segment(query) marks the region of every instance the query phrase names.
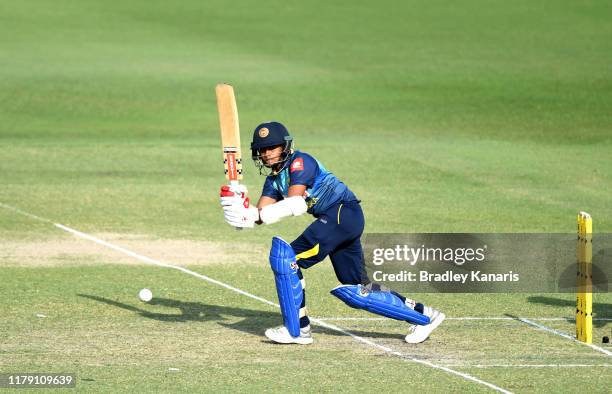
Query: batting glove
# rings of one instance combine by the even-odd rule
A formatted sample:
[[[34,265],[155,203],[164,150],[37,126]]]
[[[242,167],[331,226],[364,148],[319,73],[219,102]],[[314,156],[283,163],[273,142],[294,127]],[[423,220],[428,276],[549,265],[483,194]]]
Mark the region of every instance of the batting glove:
[[[221,187],[220,196],[220,202],[222,207],[237,205],[241,205],[248,208],[248,203],[245,202],[248,200],[247,195],[248,191],[246,185],[225,185]]]
[[[250,228],[254,227],[255,222],[259,220],[259,212],[258,208],[254,207],[250,207],[248,204],[249,202],[247,197],[246,202],[247,206],[237,204],[235,205],[223,206],[225,220],[228,224],[234,227],[238,227],[243,228],[245,227]]]

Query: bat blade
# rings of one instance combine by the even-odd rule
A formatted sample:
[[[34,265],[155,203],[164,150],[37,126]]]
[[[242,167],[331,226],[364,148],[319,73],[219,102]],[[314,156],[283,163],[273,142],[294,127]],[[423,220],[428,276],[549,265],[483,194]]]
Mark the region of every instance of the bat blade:
[[[239,119],[233,86],[226,84],[218,84],[216,87],[216,94],[220,125],[225,176],[228,181],[233,184],[237,184],[242,178],[242,160],[240,142]]]

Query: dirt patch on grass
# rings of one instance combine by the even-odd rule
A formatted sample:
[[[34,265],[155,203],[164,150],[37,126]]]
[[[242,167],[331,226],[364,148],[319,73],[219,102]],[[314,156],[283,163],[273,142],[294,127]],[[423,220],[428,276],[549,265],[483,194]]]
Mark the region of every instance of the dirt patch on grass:
[[[129,234],[103,233],[93,235],[98,238],[144,256],[163,262],[179,265],[204,265],[224,263],[257,263],[266,258],[267,252],[264,247],[258,245],[187,240],[155,239],[147,235]],[[67,236],[50,240],[23,241],[7,240],[0,239],[0,266],[43,266],[97,264],[101,262],[123,264],[146,264],[139,260],[123,253],[81,238]],[[253,256],[262,256],[254,260]]]

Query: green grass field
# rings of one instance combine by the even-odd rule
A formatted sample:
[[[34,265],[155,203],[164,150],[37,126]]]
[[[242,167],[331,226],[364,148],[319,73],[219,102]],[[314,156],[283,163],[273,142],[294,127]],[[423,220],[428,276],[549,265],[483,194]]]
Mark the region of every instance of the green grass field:
[[[358,194],[367,217],[366,232],[575,232],[575,213],[586,209],[594,218],[594,233],[612,232],[612,209],[609,192],[612,181],[612,5],[604,1],[343,2],[339,3],[228,2],[96,1],[0,1],[0,275],[0,372],[75,372],[78,390],[98,392],[209,391],[354,391],[369,387],[385,392],[481,392],[493,388],[433,366],[446,367],[511,392],[607,392],[611,385],[611,356],[524,323],[514,317],[560,319],[533,321],[572,335],[575,297],[571,294],[426,294],[414,296],[445,311],[448,317],[497,317],[501,320],[448,320],[422,345],[405,344],[406,324],[371,319],[324,321],[399,353],[400,357],[323,326],[314,326],[315,344],[309,348],[272,345],[262,336],[265,328],[281,323],[278,309],[179,271],[155,266],[70,234],[52,224],[60,223],[153,259],[176,264],[274,302],[276,295],[266,253],[272,235],[293,240],[312,219],[304,216],[239,234],[224,223],[217,192],[223,181],[214,85],[228,81],[236,87],[244,148],[256,124],[273,118],[287,124],[299,148],[316,156]],[[307,271],[309,312],[316,318],[370,318],[374,315],[349,309],[328,293],[337,283],[328,260]],[[594,309],[596,319],[612,319],[612,295],[595,294]],[[263,181],[249,161],[245,167],[245,182],[255,199]],[[595,320],[594,344],[611,351],[600,339],[612,333],[610,320]],[[152,288],[155,298],[146,305],[136,295],[142,287]]]

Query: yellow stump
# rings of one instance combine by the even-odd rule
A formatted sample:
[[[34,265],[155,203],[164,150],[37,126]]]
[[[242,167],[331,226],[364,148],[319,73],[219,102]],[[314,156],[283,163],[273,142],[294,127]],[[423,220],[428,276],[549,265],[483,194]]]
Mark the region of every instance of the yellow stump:
[[[576,338],[580,341],[587,343],[592,343],[592,218],[588,213],[581,211],[578,215],[577,219],[578,227],[577,250],[577,297],[576,320]]]

